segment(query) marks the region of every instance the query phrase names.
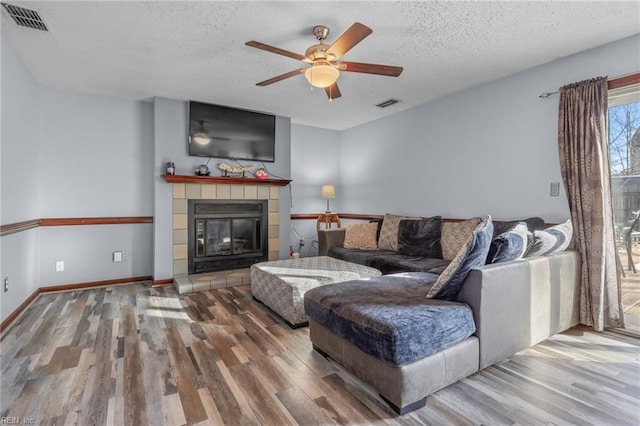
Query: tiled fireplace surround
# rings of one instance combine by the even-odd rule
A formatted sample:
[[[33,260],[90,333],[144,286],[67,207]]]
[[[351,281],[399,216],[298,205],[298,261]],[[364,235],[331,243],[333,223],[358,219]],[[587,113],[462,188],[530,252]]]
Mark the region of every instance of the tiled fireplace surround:
[[[188,232],[187,207],[189,199],[216,200],[268,200],[268,260],[275,260],[279,259],[279,186],[242,184],[210,184],[188,183],[173,183],[172,193],[173,215],[173,265],[174,285],[180,294],[234,286],[246,284],[250,284],[249,269],[188,275]]]

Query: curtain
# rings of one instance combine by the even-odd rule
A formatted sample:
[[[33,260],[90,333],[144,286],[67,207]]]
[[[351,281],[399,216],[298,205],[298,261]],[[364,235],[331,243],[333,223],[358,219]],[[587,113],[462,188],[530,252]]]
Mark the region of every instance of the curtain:
[[[620,273],[616,266],[616,247],[611,192],[607,118],[608,112],[608,90],[606,76],[565,86],[560,89],[558,137],[560,164],[562,176],[568,196],[574,230],[574,240],[582,258],[582,278],[580,296],[580,322],[601,331],[606,327],[624,327],[624,318],[621,299],[620,282]]]

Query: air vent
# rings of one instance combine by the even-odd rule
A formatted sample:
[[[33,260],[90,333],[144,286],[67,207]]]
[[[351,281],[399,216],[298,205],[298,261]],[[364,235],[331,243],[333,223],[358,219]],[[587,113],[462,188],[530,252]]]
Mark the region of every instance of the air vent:
[[[33,10],[27,9],[9,4],[5,3],[1,3],[5,10],[9,15],[14,20],[16,24],[21,26],[44,31],[49,31],[45,23],[37,12]]]
[[[395,99],[389,99],[375,106],[378,106],[376,107],[385,108],[395,104],[399,102],[399,100]]]

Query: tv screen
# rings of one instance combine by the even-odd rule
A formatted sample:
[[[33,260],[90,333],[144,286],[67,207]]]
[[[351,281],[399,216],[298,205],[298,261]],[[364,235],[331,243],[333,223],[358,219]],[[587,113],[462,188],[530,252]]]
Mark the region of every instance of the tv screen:
[[[275,116],[261,113],[221,106],[191,101],[189,105],[189,132],[188,143],[190,156],[211,157],[271,162],[275,162]]]

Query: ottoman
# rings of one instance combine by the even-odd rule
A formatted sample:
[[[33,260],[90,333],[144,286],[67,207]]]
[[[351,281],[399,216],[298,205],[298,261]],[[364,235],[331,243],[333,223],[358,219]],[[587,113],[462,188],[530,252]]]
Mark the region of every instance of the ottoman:
[[[290,327],[296,328],[308,325],[308,320],[304,310],[304,296],[305,292],[316,287],[337,282],[356,280],[366,278],[380,276],[381,272],[376,269],[325,256],[315,257],[298,258],[258,263],[251,266],[251,286],[253,298],[262,303],[281,316]]]

